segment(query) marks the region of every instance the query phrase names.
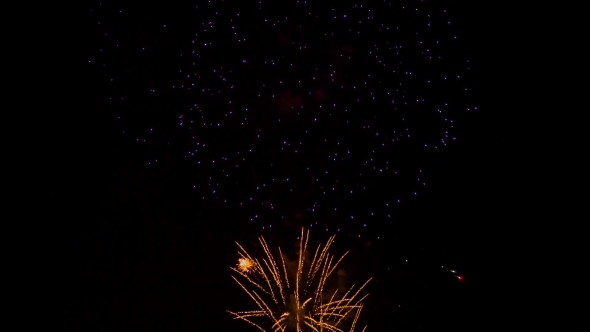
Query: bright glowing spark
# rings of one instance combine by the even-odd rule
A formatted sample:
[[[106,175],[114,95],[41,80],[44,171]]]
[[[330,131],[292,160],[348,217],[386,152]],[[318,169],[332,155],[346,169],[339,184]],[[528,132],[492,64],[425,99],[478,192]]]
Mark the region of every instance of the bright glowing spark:
[[[238,268],[241,272],[246,273],[251,272],[255,265],[255,263],[251,260],[248,258],[239,258],[238,263]]]
[[[329,253],[329,249],[336,236],[331,236],[325,246],[319,245],[310,264],[305,258],[308,253],[307,248],[309,237],[309,231],[302,230],[296,263],[296,269],[287,269],[286,259],[279,247],[279,261],[275,258],[263,237],[258,238],[265,254],[262,259],[254,259],[238,244],[240,257],[238,261],[238,268],[231,268],[253,287],[249,287],[234,277],[234,279],[256,305],[256,310],[237,312],[228,311],[236,319],[240,319],[256,327],[262,331],[284,332],[289,329],[299,332],[309,331],[322,332],[345,332],[343,324],[351,321],[349,331],[353,332],[358,321],[364,300],[368,295],[358,296],[371,279],[353,291],[354,286],[344,292],[335,291],[332,295],[326,293],[325,289],[328,279],[347,253],[337,259]],[[255,322],[251,318],[261,318],[267,321]],[[262,326],[268,326],[267,330]]]

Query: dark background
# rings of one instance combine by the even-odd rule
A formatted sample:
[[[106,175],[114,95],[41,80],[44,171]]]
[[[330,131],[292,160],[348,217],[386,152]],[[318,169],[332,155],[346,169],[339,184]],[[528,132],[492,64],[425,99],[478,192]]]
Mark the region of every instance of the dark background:
[[[368,266],[388,255],[395,273],[383,278],[391,282],[375,285],[364,318],[371,331],[450,329],[473,332],[493,325],[575,330],[577,292],[565,282],[572,284],[579,276],[574,254],[578,246],[570,226],[562,227],[576,201],[568,189],[576,167],[569,173],[555,160],[569,156],[546,129],[545,112],[572,107],[557,88],[548,88],[552,77],[562,77],[566,72],[542,65],[549,57],[541,53],[532,61],[529,48],[538,48],[550,37],[557,49],[566,43],[549,28],[520,27],[520,16],[510,8],[492,10],[483,5],[465,4],[464,24],[470,27],[468,36],[480,62],[478,89],[481,112],[469,119],[471,125],[462,127],[458,136],[465,137],[446,152],[445,162],[422,199],[400,212],[399,241],[392,245],[376,245],[365,258]],[[37,148],[45,152],[34,193],[45,219],[34,232],[39,235],[40,308],[48,308],[59,330],[158,330],[237,331],[247,328],[230,320],[224,310],[237,303],[227,267],[235,263],[233,240],[251,241],[256,235],[234,223],[228,228],[215,223],[214,211],[194,208],[190,194],[180,189],[178,174],[147,179],[138,176],[133,151],[120,137],[108,119],[97,112],[103,96],[96,82],[97,73],[85,65],[85,54],[94,44],[80,32],[90,30],[80,4],[74,17],[65,17],[51,30],[39,33],[50,41],[39,83],[52,92],[43,98],[51,111],[41,113]],[[435,268],[441,254],[452,260],[466,278],[461,282]]]

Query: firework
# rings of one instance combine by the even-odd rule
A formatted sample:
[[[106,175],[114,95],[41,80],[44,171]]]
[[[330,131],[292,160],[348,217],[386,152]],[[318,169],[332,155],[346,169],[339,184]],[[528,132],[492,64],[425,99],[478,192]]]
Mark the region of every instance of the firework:
[[[325,289],[328,279],[347,253],[337,259],[328,251],[336,236],[331,236],[325,246],[318,246],[310,264],[304,259],[310,234],[302,230],[296,269],[291,273],[292,269],[287,268],[286,259],[279,247],[277,260],[271,252],[263,237],[258,238],[265,254],[263,258],[253,258],[240,244],[238,266],[230,268],[239,276],[231,276],[257,306],[255,310],[235,312],[228,311],[236,319],[240,319],[264,331],[282,332],[286,331],[345,332],[344,325],[352,320],[348,331],[354,332],[365,299],[369,294],[361,296],[361,292],[371,279],[366,281],[362,286],[355,289],[354,285],[345,292],[336,291],[330,295]]]
[[[254,269],[255,265],[255,263],[251,260],[247,258],[243,258],[243,257],[238,260],[238,268],[241,272],[245,273],[249,273],[250,272]]]

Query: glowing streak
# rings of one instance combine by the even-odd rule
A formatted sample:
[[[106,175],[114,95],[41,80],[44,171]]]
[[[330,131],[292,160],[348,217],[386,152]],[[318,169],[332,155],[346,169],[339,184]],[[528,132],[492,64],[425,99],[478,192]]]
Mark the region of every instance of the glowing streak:
[[[286,266],[284,261],[284,257],[281,251],[280,246],[279,249],[279,253],[281,257],[283,267],[284,275],[286,283],[287,288],[291,287],[289,286],[288,275],[286,270]]]
[[[242,276],[252,284],[265,293],[270,295],[270,293],[260,285],[251,279],[249,276],[237,269],[232,267],[230,269],[236,272]]]
[[[264,260],[267,267],[271,273],[275,281],[279,288],[280,293],[283,304],[286,305],[286,301],[285,296],[283,291],[283,287],[279,270],[276,263],[264,238],[260,237],[260,241],[266,254],[268,257],[268,261]],[[276,298],[275,301],[276,303]]]
[[[308,272],[308,283],[310,279],[311,281],[311,274],[313,269],[314,263],[315,265],[317,255],[319,250],[321,246],[321,243],[317,248],[314,255],[311,265]]]
[[[360,306],[359,310],[357,310],[355,317],[352,324],[351,330],[354,330],[355,326],[360,315],[361,309],[362,311],[362,306]]]
[[[247,322],[261,330],[263,332],[268,332],[265,330],[259,325],[244,317],[245,316],[240,316],[239,314],[229,311],[227,311],[231,314],[237,317],[234,318],[237,319],[241,319]]]

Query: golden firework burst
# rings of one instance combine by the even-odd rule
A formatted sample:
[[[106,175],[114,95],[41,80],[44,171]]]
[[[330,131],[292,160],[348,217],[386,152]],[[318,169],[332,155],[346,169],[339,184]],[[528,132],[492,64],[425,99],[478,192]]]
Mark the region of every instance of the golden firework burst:
[[[336,259],[328,252],[336,236],[331,236],[325,246],[318,246],[310,264],[304,259],[309,238],[309,231],[302,230],[296,270],[288,274],[286,259],[280,248],[278,249],[280,260],[276,260],[262,236],[259,240],[265,255],[262,259],[254,258],[240,245],[238,267],[230,268],[244,280],[240,281],[236,276],[231,276],[257,306],[256,310],[235,312],[228,311],[236,319],[240,319],[256,327],[262,331],[284,332],[288,330],[299,332],[309,331],[320,332],[345,332],[344,328],[345,322],[351,322],[349,331],[354,332],[365,298],[369,295],[359,296],[361,292],[371,279],[367,280],[362,286],[353,291],[354,285],[345,292],[336,291],[330,296],[325,290],[328,279],[347,253]],[[263,322],[256,322],[259,318]]]
[[[238,268],[241,272],[246,273],[248,273],[252,271],[255,266],[255,263],[251,260],[247,258],[243,258],[243,257],[238,259]]]

